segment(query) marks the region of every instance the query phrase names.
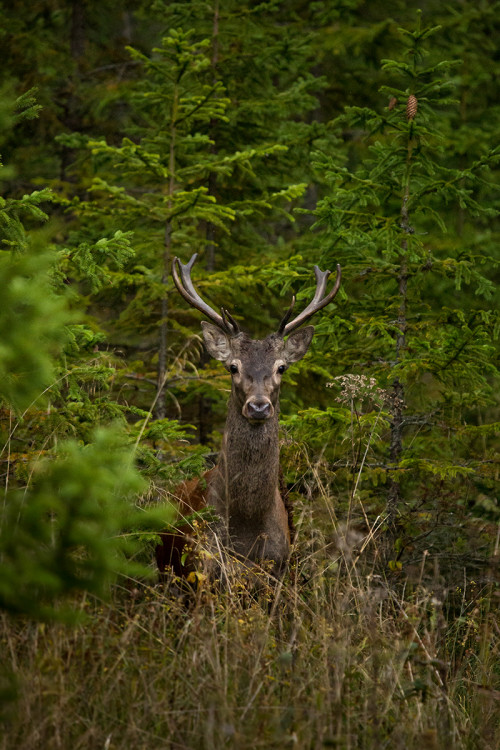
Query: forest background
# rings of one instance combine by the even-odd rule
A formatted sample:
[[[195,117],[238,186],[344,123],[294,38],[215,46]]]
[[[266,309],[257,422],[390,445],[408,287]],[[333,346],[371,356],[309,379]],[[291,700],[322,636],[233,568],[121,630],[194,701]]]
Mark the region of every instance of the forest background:
[[[146,747],[152,740],[174,747],[256,746],[343,747],[494,747],[499,745],[499,428],[498,315],[499,2],[325,2],[69,2],[1,2],[0,197],[0,418],[3,497],[0,532],[0,598],[3,650],[10,655],[0,674],[7,730],[0,747]],[[256,337],[272,332],[295,291],[300,306],[313,294],[313,266],[343,270],[343,285],[335,303],[319,313],[311,351],[286,377],[281,396],[282,462],[298,531],[290,573],[270,603],[201,591],[190,615],[171,591],[151,586],[155,532],[173,521],[170,494],[181,479],[200,474],[215,458],[221,439],[229,383],[227,373],[203,353],[198,314],[188,309],[173,287],[169,265],[176,254],[184,261],[200,253],[193,274],[201,294],[216,307],[223,305]]]

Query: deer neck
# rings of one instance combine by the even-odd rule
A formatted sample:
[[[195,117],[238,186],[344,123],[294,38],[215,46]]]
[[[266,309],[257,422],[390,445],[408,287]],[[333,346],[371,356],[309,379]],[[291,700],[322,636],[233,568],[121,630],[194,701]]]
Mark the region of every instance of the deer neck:
[[[249,520],[257,521],[264,518],[273,509],[278,486],[279,468],[279,426],[278,422],[279,404],[276,404],[274,416],[260,424],[252,424],[241,414],[241,408],[231,396],[228,406],[228,412],[221,453],[218,464],[219,485],[217,492],[219,502],[222,506],[220,511]]]

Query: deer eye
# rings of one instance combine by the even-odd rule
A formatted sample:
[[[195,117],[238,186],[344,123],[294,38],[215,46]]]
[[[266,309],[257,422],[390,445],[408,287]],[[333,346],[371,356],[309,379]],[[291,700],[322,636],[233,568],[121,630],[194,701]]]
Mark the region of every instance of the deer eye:
[[[238,366],[235,364],[231,364],[229,368],[230,372],[233,374],[239,373],[238,372]]]
[[[277,368],[277,372],[281,374],[285,373],[286,367],[285,365],[281,365]]]

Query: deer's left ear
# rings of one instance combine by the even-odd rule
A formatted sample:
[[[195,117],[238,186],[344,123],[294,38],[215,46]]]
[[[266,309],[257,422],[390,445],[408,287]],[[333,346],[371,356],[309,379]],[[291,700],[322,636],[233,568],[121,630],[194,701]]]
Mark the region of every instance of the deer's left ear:
[[[306,326],[290,334],[284,343],[283,355],[287,363],[290,364],[298,361],[306,354],[312,339],[314,332],[314,326]]]

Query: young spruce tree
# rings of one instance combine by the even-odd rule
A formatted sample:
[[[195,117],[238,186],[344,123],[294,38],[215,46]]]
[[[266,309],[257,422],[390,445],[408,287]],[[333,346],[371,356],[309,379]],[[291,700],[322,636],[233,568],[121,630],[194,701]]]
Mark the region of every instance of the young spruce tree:
[[[0,609],[37,617],[51,617],[71,610],[60,606],[64,598],[78,590],[105,595],[110,580],[120,572],[135,572],[139,569],[125,560],[123,552],[134,548],[121,531],[141,528],[141,523],[152,525],[134,506],[135,495],[144,489],[144,483],[133,464],[133,455],[124,432],[118,425],[86,432],[78,429],[78,421],[70,422],[73,369],[86,370],[83,351],[75,364],[78,342],[86,341],[81,326],[75,325],[75,314],[69,310],[69,300],[58,282],[57,254],[47,250],[44,234],[37,226],[46,219],[51,197],[48,189],[16,198],[0,199],[0,284],[2,291],[0,306],[0,433],[3,499],[0,511]],[[6,107],[6,97],[0,115],[0,134],[8,133],[24,119],[37,115],[37,107],[29,94]],[[0,165],[0,180],[12,178],[12,171]],[[64,399],[66,410],[56,408]]]
[[[336,123],[348,146],[337,153],[319,152],[315,163],[329,184],[328,194],[317,204],[315,229],[321,230],[322,267],[342,263],[349,300],[342,308],[341,318],[321,325],[318,332],[331,335],[333,353],[324,352],[324,369],[344,373],[332,382],[337,392],[336,405],[302,412],[297,432],[322,447],[336,472],[335,483],[350,495],[349,515],[361,515],[375,530],[382,522],[388,533],[390,567],[397,569],[411,560],[423,545],[446,565],[460,565],[466,545],[472,545],[482,559],[489,553],[494,527],[487,524],[499,515],[493,496],[497,469],[496,446],[490,439],[500,425],[489,418],[499,378],[494,355],[500,323],[495,289],[488,275],[496,262],[475,241],[471,244],[456,232],[459,211],[472,217],[468,235],[479,234],[483,223],[497,214],[490,206],[493,186],[489,171],[500,159],[500,150],[482,143],[473,162],[457,167],[449,113],[456,107],[450,75],[458,64],[432,59],[430,41],[439,28],[422,28],[419,23],[415,31],[400,30],[407,49],[403,60],[386,60],[383,67],[390,83],[382,88],[379,112],[367,107],[349,107]],[[476,534],[475,515],[484,533]],[[471,509],[473,518],[465,524]]]
[[[183,405],[208,391],[220,402],[221,394],[213,389],[211,378],[220,378],[220,370],[209,371],[203,383],[193,374],[191,380],[183,375],[184,363],[194,373],[202,346],[197,323],[195,335],[187,325],[192,319],[170,281],[171,262],[175,254],[185,260],[206,248],[205,257],[208,267],[227,265],[228,248],[241,243],[244,256],[231,268],[203,280],[203,261],[195,268],[202,294],[213,286],[217,297],[240,317],[249,307],[239,305],[241,289],[250,303],[258,278],[256,265],[249,266],[248,234],[256,235],[256,219],[275,210],[287,215],[284,207],[303,193],[304,184],[291,184],[283,166],[277,169],[279,158],[289,149],[275,127],[264,128],[270,113],[259,110],[257,121],[250,127],[250,104],[236,98],[245,89],[244,66],[233,67],[236,55],[223,58],[223,18],[220,27],[221,40],[215,69],[213,34],[205,39],[197,27],[187,32],[174,26],[175,13],[168,34],[149,56],[132,49],[130,53],[143,71],[126,96],[133,124],[119,145],[73,133],[60,139],[69,147],[85,146],[93,163],[81,162],[77,197],[61,201],[78,219],[80,226],[68,237],[74,253],[81,243],[95,245],[95,238],[103,234],[130,238],[128,232],[133,230],[135,258],[113,274],[113,289],[97,290],[91,305],[112,343],[124,350],[128,364],[117,374],[131,404],[151,411],[159,422],[178,414],[176,394],[182,393]],[[274,112],[281,108],[281,125],[289,120],[290,103],[282,103],[275,92]],[[255,90],[270,82],[271,72],[269,65],[263,81],[252,84]],[[227,239],[233,226],[238,225],[238,238]],[[266,240],[252,251],[257,260]],[[261,317],[262,306],[252,307],[252,315]],[[300,92],[290,92],[290,102],[298,102]],[[175,9],[164,10],[169,19]]]

